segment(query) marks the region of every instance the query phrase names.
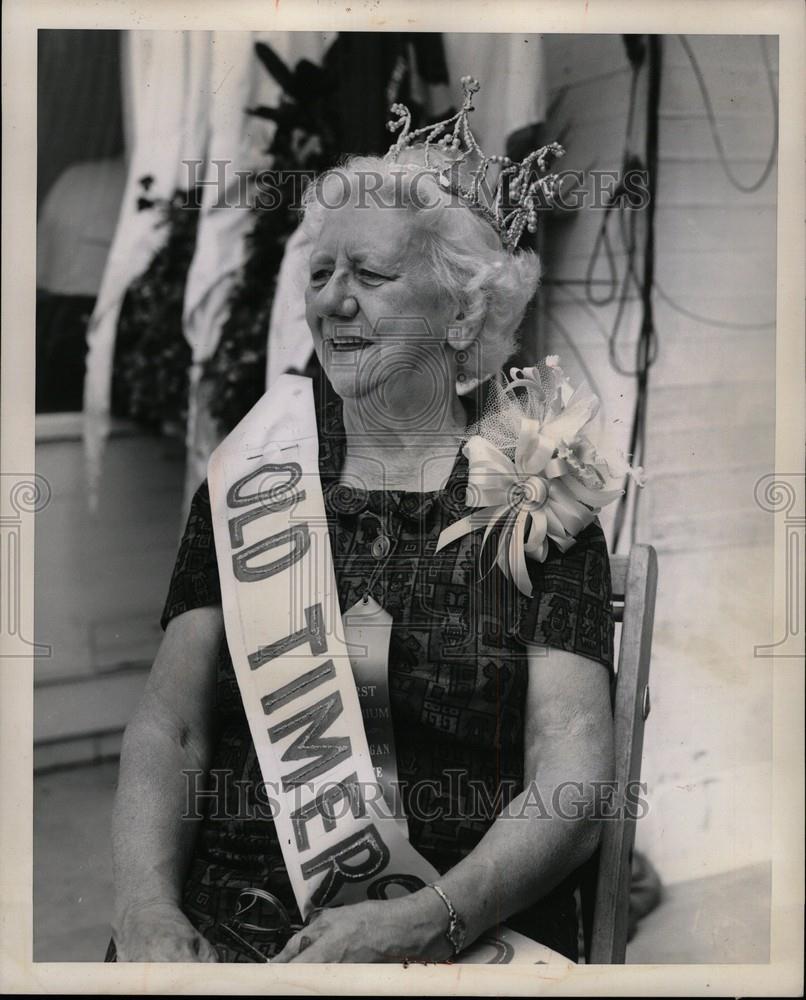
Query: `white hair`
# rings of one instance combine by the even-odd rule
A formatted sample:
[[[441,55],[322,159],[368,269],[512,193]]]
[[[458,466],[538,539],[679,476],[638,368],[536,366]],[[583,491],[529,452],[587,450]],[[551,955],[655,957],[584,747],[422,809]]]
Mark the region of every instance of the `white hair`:
[[[498,371],[515,350],[518,330],[526,309],[538,286],[541,268],[537,255],[528,249],[510,253],[503,249],[497,232],[485,218],[465,203],[440,187],[434,174],[425,170],[415,150],[409,150],[407,162],[390,163],[379,157],[350,157],[341,165],[325,173],[306,189],[303,196],[303,229],[315,238],[324,220],[324,213],[336,206],[321,196],[325,185],[333,186],[337,178],[342,190],[341,206],[363,190],[365,202],[415,211],[423,236],[423,266],[429,270],[438,286],[451,298],[470,329],[475,332],[480,354],[477,373],[482,379]]]

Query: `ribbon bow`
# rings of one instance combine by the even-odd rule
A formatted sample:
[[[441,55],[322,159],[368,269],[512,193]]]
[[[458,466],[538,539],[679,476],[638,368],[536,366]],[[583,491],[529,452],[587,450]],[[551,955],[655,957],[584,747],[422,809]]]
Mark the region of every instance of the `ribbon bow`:
[[[612,477],[608,465],[580,432],[598,411],[598,399],[582,385],[572,393],[565,404],[557,408],[541,421],[523,415],[515,446],[514,461],[480,435],[472,436],[463,447],[469,463],[466,505],[475,508],[469,515],[445,529],[439,537],[436,552],[479,527],[486,527],[482,547],[482,554],[496,526],[500,531],[495,562],[507,578],[513,579],[519,591],[527,596],[533,595],[525,557],[541,562],[547,558],[550,538],[564,552],[573,545],[579,532],[592,522],[601,508],[621,495],[624,489],[604,488],[619,481]]]

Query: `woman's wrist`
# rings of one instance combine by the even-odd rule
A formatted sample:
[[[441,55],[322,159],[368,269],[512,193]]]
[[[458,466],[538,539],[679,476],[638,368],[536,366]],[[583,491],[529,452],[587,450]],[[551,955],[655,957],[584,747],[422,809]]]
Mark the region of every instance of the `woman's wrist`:
[[[419,956],[427,960],[438,961],[451,960],[454,956],[454,951],[447,936],[450,921],[448,910],[438,894],[428,885],[405,898],[411,909],[411,934]]]
[[[446,938],[453,951],[454,956],[458,955],[465,947],[467,935],[467,926],[464,920],[457,910],[452,901],[441,886],[435,883],[430,883],[428,887],[436,894],[443,904],[448,915],[448,927],[445,933]]]
[[[115,905],[113,924],[119,931],[123,932],[128,924],[138,919],[142,914],[157,911],[166,915],[172,913],[181,914],[181,909],[176,899],[166,895],[130,898],[124,902],[120,902]]]

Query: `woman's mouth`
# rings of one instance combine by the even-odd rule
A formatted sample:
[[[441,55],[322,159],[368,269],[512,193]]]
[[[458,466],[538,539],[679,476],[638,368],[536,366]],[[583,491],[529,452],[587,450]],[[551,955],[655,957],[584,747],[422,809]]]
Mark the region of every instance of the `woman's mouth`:
[[[329,340],[329,346],[334,352],[343,353],[360,350],[368,346],[370,342],[361,338],[356,337],[352,338],[344,338]]]

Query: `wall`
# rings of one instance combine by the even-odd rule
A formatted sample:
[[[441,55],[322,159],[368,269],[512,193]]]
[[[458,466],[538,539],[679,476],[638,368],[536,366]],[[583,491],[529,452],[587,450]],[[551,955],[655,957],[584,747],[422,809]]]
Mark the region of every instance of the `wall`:
[[[52,655],[35,660],[34,722],[35,768],[48,768],[117,754],[121,732],[138,700],[161,636],[159,621],[179,543],[184,462],[180,446],[119,427],[109,440],[96,516],[89,513],[84,486],[84,462],[79,413],[37,416],[36,472],[49,482],[53,497],[36,517],[35,556],[35,640],[50,646]]]
[[[776,171],[756,193],[744,194],[733,188],[719,164],[692,68],[677,36],[665,37],[661,88],[659,188],[656,211],[657,247],[656,278],[664,294],[689,312],[720,321],[720,326],[684,315],[656,292],[654,301],[660,349],[650,379],[646,465],[650,478],[639,507],[637,540],[651,542],[658,549],[660,578],[651,675],[652,709],[646,732],[643,775],[648,784],[651,812],[639,825],[637,838],[667,881],[678,881],[769,859],[771,661],[754,657],[754,645],[772,641],[772,517],[755,506],[753,488],[760,476],[773,470],[774,438]],[[587,305],[582,283],[602,214],[592,210],[550,223],[545,236],[546,283],[541,304],[541,322],[547,345],[577,378],[587,368],[605,403],[601,424],[626,449],[635,395],[634,379],[616,374],[609,361],[607,340],[616,308]],[[619,169],[622,160],[630,69],[620,35],[606,36],[545,36],[551,100],[557,100],[547,134],[554,137],[567,125],[565,166],[571,169]],[[773,132],[771,101],[758,38],[699,36],[690,40],[707,82],[722,141],[734,172],[745,184],[761,174]],[[618,356],[631,365],[641,311],[633,294],[624,315]],[[638,85],[633,147],[643,154],[646,74]],[[774,37],[768,44],[773,70],[778,63]],[[615,257],[621,274],[625,255],[619,250]],[[602,260],[595,277],[608,276]],[[611,512],[604,523],[612,538]]]

